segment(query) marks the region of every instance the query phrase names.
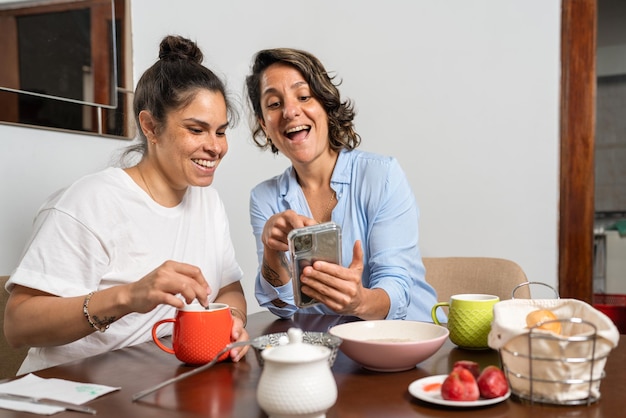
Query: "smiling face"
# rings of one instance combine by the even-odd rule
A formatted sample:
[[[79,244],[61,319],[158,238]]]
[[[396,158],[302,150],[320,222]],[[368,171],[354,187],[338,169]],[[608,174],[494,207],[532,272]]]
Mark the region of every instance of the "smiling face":
[[[326,111],[321,104],[312,94],[308,84],[300,72],[292,66],[279,63],[270,66],[265,70],[260,80],[261,104],[263,119],[260,123],[267,137],[271,138],[272,142],[295,166],[312,162],[324,155],[329,155],[328,119]]]
[[[218,165],[227,152],[228,148],[226,133],[228,123],[226,103],[222,93],[202,89],[198,91],[188,104],[179,109],[171,111],[167,114],[165,122],[161,129],[157,129],[154,138],[156,142],[151,160],[158,170],[162,179],[173,191],[184,193],[188,185],[195,186],[209,186],[213,181],[214,175]]]

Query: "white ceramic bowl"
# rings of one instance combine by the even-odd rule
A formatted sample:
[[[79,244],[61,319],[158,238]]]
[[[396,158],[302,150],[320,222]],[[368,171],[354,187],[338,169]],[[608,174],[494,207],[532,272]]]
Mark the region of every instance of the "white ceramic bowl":
[[[329,333],[342,339],[340,349],[344,354],[367,369],[375,371],[392,372],[412,369],[419,363],[429,358],[443,345],[449,334],[447,328],[427,322],[400,320],[374,320],[351,322],[335,326],[330,329]]]

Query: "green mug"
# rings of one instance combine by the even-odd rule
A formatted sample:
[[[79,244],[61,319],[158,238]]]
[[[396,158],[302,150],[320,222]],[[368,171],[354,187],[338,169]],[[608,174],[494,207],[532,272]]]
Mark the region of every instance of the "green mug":
[[[452,342],[461,348],[470,349],[488,349],[488,337],[493,319],[493,307],[499,300],[499,296],[484,294],[459,294],[451,296],[450,302],[440,302],[434,305],[431,311],[431,315],[433,320],[436,324],[441,325],[436,314],[437,309],[441,307],[449,307],[447,327],[449,331],[449,337]]]

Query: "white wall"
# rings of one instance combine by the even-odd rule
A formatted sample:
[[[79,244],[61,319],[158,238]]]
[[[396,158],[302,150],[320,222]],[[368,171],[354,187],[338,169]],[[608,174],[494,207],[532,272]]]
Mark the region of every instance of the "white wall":
[[[118,148],[130,142],[125,140],[105,139],[93,136],[62,133],[39,129],[0,125],[0,238],[0,275],[9,274],[16,266],[21,252],[31,231],[33,218],[38,208],[50,193],[65,186],[80,176],[106,167]]]
[[[424,256],[491,256],[515,259],[532,279],[557,285],[558,239],[559,147],[560,0],[460,0],[434,1],[430,0],[371,2],[355,0],[320,0],[306,3],[286,0],[209,2],[198,0],[132,0],[132,15],[135,80],[156,58],[159,43],[163,36],[176,33],[196,40],[205,53],[205,64],[220,74],[243,103],[243,82],[253,54],[260,48],[283,46],[307,49],[317,56],[344,81],[340,91],[357,102],[356,126],[363,138],[362,149],[397,156],[408,175],[421,208],[421,247]],[[119,141],[0,126],[0,168],[3,202],[0,206],[0,274],[11,273],[26,238],[33,213],[45,195],[82,173],[101,169],[108,161],[111,152],[126,143]],[[256,257],[248,215],[248,191],[258,182],[285,169],[288,160],[259,151],[252,145],[245,117],[237,128],[229,132],[230,152],[219,168],[215,183],[229,210],[232,233],[239,259],[246,276],[245,285],[251,312],[259,309],[253,295],[253,279],[256,269]]]

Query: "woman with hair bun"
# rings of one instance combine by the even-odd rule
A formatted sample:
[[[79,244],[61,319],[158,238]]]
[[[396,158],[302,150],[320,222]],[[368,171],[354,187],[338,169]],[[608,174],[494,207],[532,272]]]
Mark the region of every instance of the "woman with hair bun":
[[[4,330],[9,343],[16,347],[31,347],[18,375],[150,340],[152,325],[161,319],[173,317],[176,309],[196,300],[204,306],[211,302],[228,303],[234,318],[231,340],[248,340],[246,329],[246,302],[240,282],[243,274],[235,258],[226,212],[217,191],[211,186],[218,166],[228,151],[226,132],[234,117],[224,84],[212,71],[202,65],[203,53],[193,41],[179,36],[167,36],[161,42],[158,60],[141,77],[136,88],[133,107],[138,130],[138,142],[125,150],[122,159],[139,153],[139,163],[124,168],[112,167],[84,177],[52,195],[38,211],[32,235],[20,262],[5,287],[11,293],[6,309]],[[247,352],[245,347],[231,350],[231,359],[236,362]]]

